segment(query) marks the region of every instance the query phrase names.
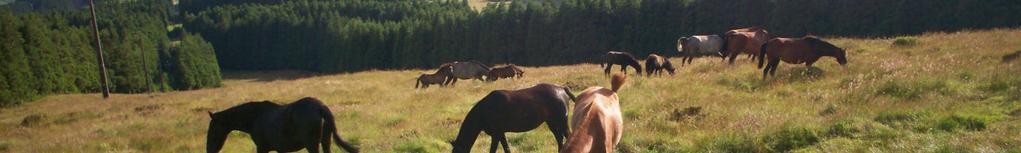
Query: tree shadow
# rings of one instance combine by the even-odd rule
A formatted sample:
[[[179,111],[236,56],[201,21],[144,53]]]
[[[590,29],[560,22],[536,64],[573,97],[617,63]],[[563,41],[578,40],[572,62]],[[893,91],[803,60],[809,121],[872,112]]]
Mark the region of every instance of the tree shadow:
[[[319,74],[313,72],[297,70],[278,70],[274,71],[223,71],[223,80],[248,80],[262,82],[268,82],[282,80],[294,80],[311,77],[317,76]]]

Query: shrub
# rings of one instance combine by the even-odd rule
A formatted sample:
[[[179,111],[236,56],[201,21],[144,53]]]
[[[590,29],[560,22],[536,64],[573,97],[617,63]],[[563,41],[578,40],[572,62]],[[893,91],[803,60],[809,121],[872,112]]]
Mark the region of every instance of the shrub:
[[[815,144],[821,140],[814,129],[805,126],[791,125],[788,124],[783,126],[780,130],[766,135],[762,137],[762,140],[769,149],[770,151],[781,152],[785,152],[796,149]]]
[[[973,131],[980,131],[985,129],[993,121],[990,117],[974,115],[963,115],[955,114],[941,119],[938,121],[937,126],[940,130],[949,131],[955,131],[958,129],[963,129]]]

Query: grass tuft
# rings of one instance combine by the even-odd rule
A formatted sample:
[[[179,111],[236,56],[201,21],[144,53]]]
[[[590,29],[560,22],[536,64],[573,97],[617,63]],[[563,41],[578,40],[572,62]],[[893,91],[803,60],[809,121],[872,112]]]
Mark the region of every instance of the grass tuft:
[[[766,134],[762,138],[762,142],[768,147],[770,151],[779,152],[787,152],[796,149],[816,144],[821,140],[817,133],[813,128],[806,126],[790,124],[785,124],[780,130],[775,132]]]
[[[892,44],[893,46],[898,47],[910,47],[915,46],[920,44],[920,40],[918,38],[914,37],[898,37],[896,38],[895,38]]]
[[[970,131],[981,131],[987,128],[989,124],[993,121],[992,117],[975,115],[965,115],[955,114],[941,119],[938,121],[937,126],[940,130],[948,131],[951,132],[959,130],[957,129],[962,129]]]

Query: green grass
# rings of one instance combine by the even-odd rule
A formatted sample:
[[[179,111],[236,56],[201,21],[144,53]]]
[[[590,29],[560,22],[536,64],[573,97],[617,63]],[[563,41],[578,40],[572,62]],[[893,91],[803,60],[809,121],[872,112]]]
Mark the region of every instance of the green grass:
[[[908,47],[891,45],[900,38],[880,39],[826,38],[848,51],[849,65],[840,67],[833,58],[823,58],[810,69],[801,65],[781,64],[775,77],[763,80],[754,62],[741,58],[733,65],[722,63],[717,59],[700,59],[679,69],[676,76],[648,77],[631,76],[620,92],[625,130],[617,152],[1013,152],[1021,150],[1021,87],[1021,62],[1001,62],[1002,56],[1021,49],[1021,29],[999,29],[994,30],[925,34],[911,37],[917,44]],[[319,75],[291,71],[271,72],[228,72],[222,88],[151,94],[116,94],[105,100],[97,94],[73,94],[49,96],[20,106],[0,109],[0,148],[0,152],[203,152],[208,117],[205,111],[217,111],[248,101],[266,100],[289,102],[308,96],[320,98],[333,110],[341,136],[359,146],[365,152],[447,152],[465,114],[472,105],[492,90],[524,88],[539,83],[553,83],[568,86],[576,93],[590,86],[609,86],[609,80],[595,63],[562,66],[525,67],[526,77],[486,83],[462,79],[455,87],[413,89],[415,76],[434,70],[382,70],[343,74]],[[513,152],[556,152],[555,140],[543,124],[531,132],[507,134]],[[247,134],[234,131],[226,142],[223,152],[254,152],[255,148]],[[689,119],[677,119],[676,111],[690,107],[702,107],[700,116]],[[488,152],[490,138],[483,133],[474,146],[473,152]],[[29,126],[20,125],[27,117]]]

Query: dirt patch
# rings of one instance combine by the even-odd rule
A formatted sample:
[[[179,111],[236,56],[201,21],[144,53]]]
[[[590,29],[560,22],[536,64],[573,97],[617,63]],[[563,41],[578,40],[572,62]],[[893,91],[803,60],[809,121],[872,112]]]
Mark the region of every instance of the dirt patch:
[[[1002,61],[1003,63],[1007,63],[1011,62],[1015,60],[1020,56],[1021,56],[1021,50],[1019,50],[1012,53],[1002,56]]]
[[[41,125],[42,123],[46,118],[46,116],[42,114],[33,114],[25,117],[23,119],[20,124],[21,126],[25,127],[29,127]]]
[[[163,106],[159,104],[148,104],[150,105],[146,105],[133,108],[135,112],[140,114],[143,115],[149,115],[156,111],[163,109]]]
[[[1014,110],[1007,114],[1014,117],[1021,117],[1021,109],[1016,109]]]

